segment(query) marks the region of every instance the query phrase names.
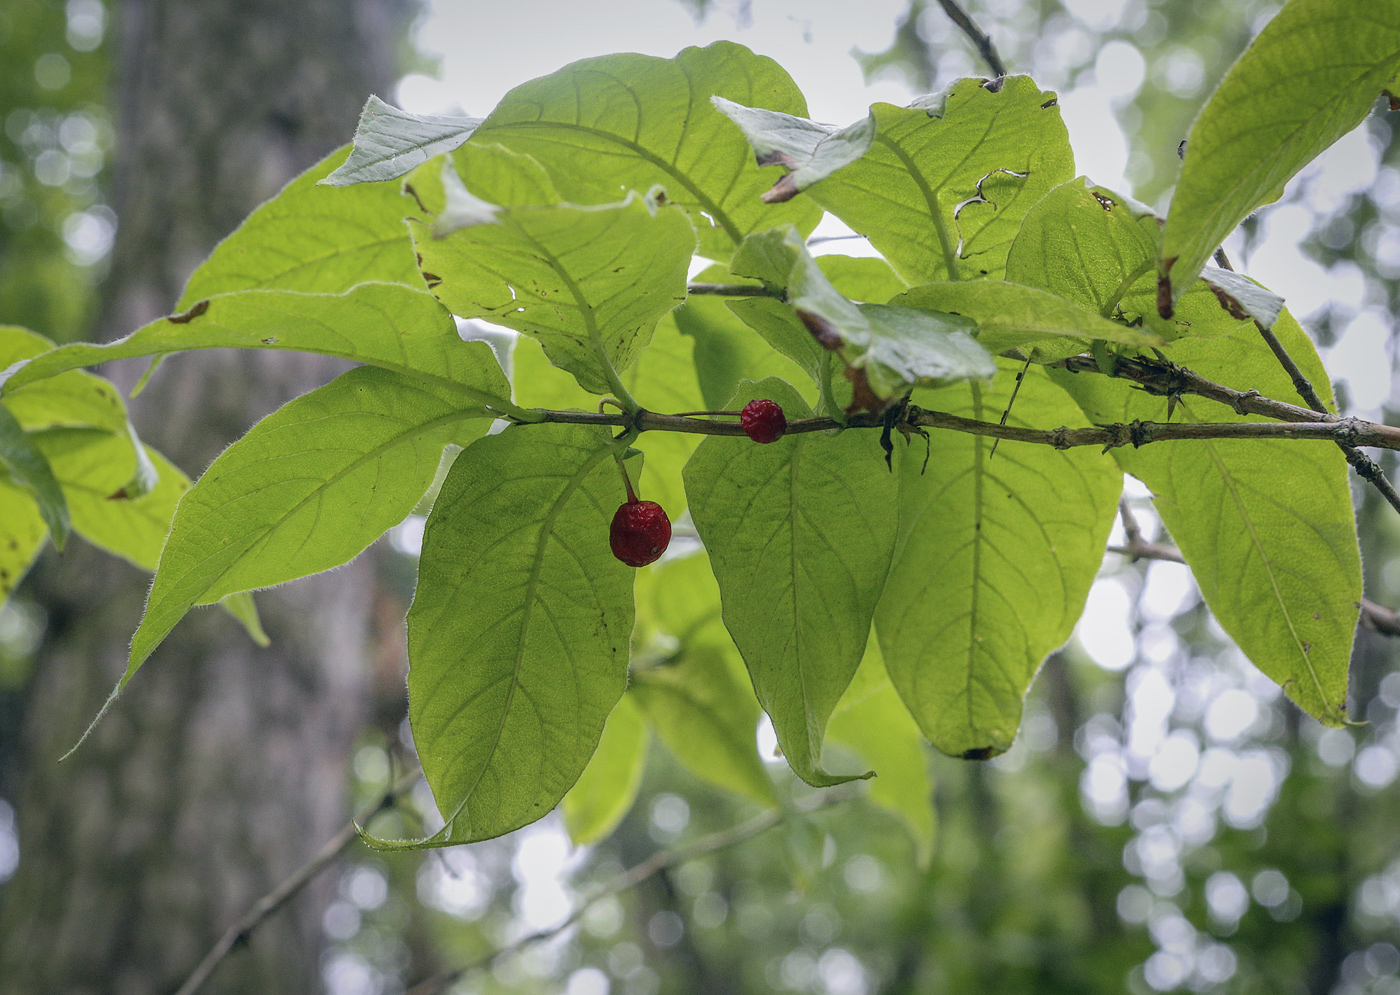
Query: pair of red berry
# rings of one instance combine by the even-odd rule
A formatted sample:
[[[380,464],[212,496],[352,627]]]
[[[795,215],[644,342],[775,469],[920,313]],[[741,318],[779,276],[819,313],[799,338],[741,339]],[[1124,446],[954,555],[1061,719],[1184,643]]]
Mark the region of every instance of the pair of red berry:
[[[629,499],[617,509],[610,526],[610,546],[616,558],[631,567],[641,567],[656,561],[667,549],[671,536],[671,524],[661,506],[655,502],[638,500],[624,469],[623,475]],[[781,405],[767,399],[757,399],[748,403],[740,414],[741,426],[750,439],[757,443],[764,444],[775,442],[783,436],[788,426]]]

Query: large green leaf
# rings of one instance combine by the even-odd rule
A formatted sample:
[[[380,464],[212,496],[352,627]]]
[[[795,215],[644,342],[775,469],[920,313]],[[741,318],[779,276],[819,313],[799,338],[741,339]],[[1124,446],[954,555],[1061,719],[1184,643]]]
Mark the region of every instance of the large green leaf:
[[[621,189],[646,190],[654,184],[664,184],[670,198],[688,211],[700,232],[701,254],[713,259],[728,259],[745,234],[789,221],[809,233],[822,213],[813,203],[800,201],[768,206],[759,199],[780,173],[758,169],[742,134],[709,102],[714,94],[751,106],[805,116],[806,102],[786,72],[776,63],[734,43],[721,41],[704,48],[686,48],[672,60],[626,53],[582,60],[510,90],[467,144],[494,142],[531,155],[544,165],[565,198],[581,203],[615,202]]]
[[[1355,128],[1400,67],[1400,0],[1291,0],[1266,26],[1225,77],[1189,132],[1181,175],[1174,193],[1161,248],[1160,271],[1173,302],[1192,283],[1225,237],[1253,211],[1280,198],[1289,179],[1340,137]]]
[[[892,303],[901,306],[927,308],[964,316],[977,323],[977,340],[988,352],[999,353],[1008,349],[1034,346],[1055,351],[1067,346],[1076,353],[1092,339],[1142,346],[1160,345],[1162,340],[1152,332],[1111,321],[1058,295],[1033,287],[993,280],[934,283],[916,287],[894,298]]]
[[[62,491],[45,456],[7,407],[0,405],[0,471],[6,474],[10,482],[29,494],[37,504],[39,512],[57,547],[62,551],[70,526],[69,511]]]
[[[8,476],[0,471],[0,605],[4,602],[17,586],[38,554],[48,531],[34,498],[29,492],[9,482]]]
[[[938,97],[925,98],[907,109],[877,103],[872,109],[879,126],[875,142],[863,158],[810,187],[806,194],[871,241],[909,284],[980,277],[1001,278],[1009,246],[1028,210],[1051,188],[1073,177],[1073,158],[1054,94],[1042,91],[1028,76],[1011,76],[996,80],[962,79]]]
[[[159,319],[123,339],[107,344],[77,344],[60,347],[13,369],[9,380],[0,379],[0,390],[7,397],[22,386],[69,370],[123,358],[208,348],[248,348],[310,352],[344,358],[421,379],[455,390],[471,402],[488,404],[500,412],[516,410],[505,397],[496,397],[478,387],[485,354],[461,340],[451,317],[428,293],[399,284],[362,284],[342,295],[305,294],[287,291],[247,291],[215,297],[196,314]]]
[[[407,174],[433,157],[457,149],[472,133],[482,119],[457,116],[416,115],[388,104],[371,94],[362,110],[349,155],[341,165],[319,182],[323,185],[340,186],[391,180]]]
[[[608,717],[598,746],[579,779],[563,798],[562,807],[568,832],[576,845],[588,845],[609,835],[631,808],[640,786],[650,737],[645,718],[630,694],[624,694]]]
[[[491,417],[483,406],[466,404],[454,391],[383,369],[362,366],[292,401],[265,418],[219,456],[180,503],[132,650],[127,679],[193,605],[213,603],[230,594],[278,584],[346,563],[412,510],[433,479],[446,444],[466,445],[486,431]],[[484,392],[504,394],[508,388],[485,343],[464,343],[466,350],[479,353],[477,386]]]
[[[185,474],[156,451],[148,447],[145,452],[158,474],[156,485],[142,496],[128,499],[113,499],[113,495],[136,473],[136,458],[128,436],[84,429],[64,429],[36,433],[35,440],[48,459],[67,500],[74,531],[95,545],[148,571],[155,569],[178,503],[191,484]]]
[[[685,213],[675,206],[660,206],[649,197],[630,195],[622,202],[593,207],[568,204],[501,206],[486,202],[444,236],[415,226],[415,242],[423,271],[435,295],[457,316],[484,318],[538,338],[553,363],[570,371],[584,388],[598,394],[616,391],[613,371],[626,368],[650,339],[657,321],[684,300],[687,267],[694,250],[694,231]],[[501,187],[505,182],[491,173],[527,169],[519,156],[468,156],[470,176],[481,175],[486,187]],[[451,164],[446,171],[448,192],[458,180]]]
[[[756,747],[756,729],[761,711],[737,649],[721,621],[720,592],[706,555],[698,554],[656,565],[638,576],[638,617],[676,640],[676,649],[663,664],[635,670],[631,692],[651,718],[658,733],[678,761],[702,779],[769,807],[777,804],[772,782]]]
[[[361,184],[351,187],[318,186],[345,158],[348,147],[342,147],[289,183],[280,193],[256,210],[226,237],[190,277],[177,308],[184,310],[213,295],[242,290],[273,288],[318,293],[340,293],[364,281],[398,282],[422,288],[403,218],[408,212],[395,184]]]
[[[855,752],[863,768],[876,771],[869,788],[870,799],[903,821],[915,844],[916,857],[920,866],[927,867],[931,860],[936,826],[932,780],[921,731],[900,699],[885,670],[878,643],[872,635],[863,661],[830,719],[827,742],[845,745]]]
[[[849,778],[827,774],[821,767],[821,749],[827,720],[855,672],[865,649],[870,621],[891,563],[897,528],[897,480],[887,472],[873,433],[850,432],[834,436],[790,435],[770,445],[757,445],[744,438],[707,437],[686,466],[685,479],[696,527],[707,548],[723,598],[723,618],[748,667],[758,698],[772,719],[780,743],[794,771],[814,786],[838,783]],[[790,418],[806,416],[807,407],[789,385],[773,379],[744,386],[733,402],[737,407],[753,397],[768,397],[780,403]]]
[[[633,571],[614,558],[608,544],[609,521],[625,495],[614,460],[615,443],[603,429],[553,424],[510,428],[472,443],[454,462],[426,526],[416,596],[408,617],[410,718],[419,757],[446,825],[428,840],[378,844],[408,848],[461,843],[498,836],[547,815],[580,777],[625,686],[633,612]]]
[[[875,624],[889,677],[927,737],[939,750],[952,755],[985,759],[1010,747],[1020,721],[1023,697],[1042,660],[1071,635],[1101,561],[1121,489],[1122,473],[1109,458],[1088,450],[1058,451],[1049,447],[1003,441],[992,459],[990,438],[934,430],[926,472],[918,441],[905,451],[900,466],[902,551],[887,583]],[[1020,365],[1003,361],[1003,369],[991,386],[961,385],[913,395],[919,406],[995,422],[1007,407]],[[1030,368],[1006,423],[1034,427],[1087,424],[1084,417],[1038,366]]]
[[[1183,441],[1112,450],[1122,466],[1152,489],[1157,510],[1192,569],[1205,600],[1219,622],[1256,666],[1281,684],[1290,698],[1327,725],[1344,722],[1348,663],[1363,589],[1356,530],[1344,456],[1329,442],[1250,440]],[[1209,379],[1283,398],[1293,395],[1292,382],[1250,322],[1236,321],[1220,310],[1217,331],[1208,337],[1183,339],[1174,344],[1171,358]],[[1167,419],[1169,400],[1132,389],[1127,382],[1094,375],[1055,374],[1095,423]],[[1274,332],[1327,402],[1331,402],[1330,381],[1308,337],[1285,311]],[[1209,422],[1259,420],[1197,397],[1182,397],[1173,405],[1172,419]]]

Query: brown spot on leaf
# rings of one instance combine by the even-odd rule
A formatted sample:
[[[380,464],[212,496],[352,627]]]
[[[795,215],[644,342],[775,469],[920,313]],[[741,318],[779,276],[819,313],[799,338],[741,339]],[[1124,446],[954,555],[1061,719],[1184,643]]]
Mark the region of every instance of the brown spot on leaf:
[[[1393,111],[1400,110],[1400,97],[1388,89],[1382,89],[1382,96],[1386,97],[1388,102],[1388,110]]]
[[[1227,313],[1237,320],[1247,320],[1250,316],[1237,299],[1222,288],[1207,281],[1207,285]]]
[[[987,747],[968,749],[962,754],[962,758],[966,760],[984,761],[992,758],[998,755],[999,751],[988,745]]]
[[[186,311],[181,313],[169,316],[167,319],[170,323],[181,324],[186,324],[203,315],[208,311],[210,304],[210,300],[206,299],[198,302]]]

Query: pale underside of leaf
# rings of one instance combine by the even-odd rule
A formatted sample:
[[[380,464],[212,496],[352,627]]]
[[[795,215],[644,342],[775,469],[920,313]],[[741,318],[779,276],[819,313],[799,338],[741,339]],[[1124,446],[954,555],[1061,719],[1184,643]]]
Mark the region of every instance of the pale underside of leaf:
[[[391,180],[405,175],[434,156],[454,150],[469,138],[482,119],[459,116],[416,115],[392,106],[371,94],[362,111],[349,155],[341,165],[319,182],[323,185],[336,186]]]

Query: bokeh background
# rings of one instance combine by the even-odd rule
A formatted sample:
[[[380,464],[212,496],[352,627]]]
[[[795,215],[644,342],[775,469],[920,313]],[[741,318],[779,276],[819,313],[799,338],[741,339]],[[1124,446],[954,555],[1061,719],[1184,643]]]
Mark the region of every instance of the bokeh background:
[[[1208,616],[1186,567],[1108,555],[1074,639],[1036,679],[1017,746],[989,764],[929,756],[939,828],[927,870],[898,821],[861,800],[834,807],[669,871],[591,907],[576,926],[455,983],[458,993],[1003,993],[1400,993],[1400,641],[1363,630],[1356,645],[1349,729],[1325,730],[1290,707]],[[189,270],[256,204],[346,139],[369,92],[416,112],[485,114],[510,87],[581,57],[628,50],[660,55],[727,37],[779,59],[806,92],[814,118],[847,124],[877,99],[900,103],[985,68],[934,0],[606,0],[600,3],[371,0],[7,0],[0,8],[0,319],[63,340],[115,337],[170,309]],[[274,645],[259,651],[229,622],[208,611],[154,658],[84,750],[57,765],[119,674],[147,584],[138,572],[85,549],[45,558],[0,614],[0,992],[172,992],[221,931],[412,762],[404,716],[402,616],[411,594],[421,519],[411,518],[349,568],[259,597]],[[391,995],[568,917],[590,888],[654,853],[747,820],[758,810],[697,780],[654,742],[639,800],[613,837],[593,847],[573,847],[557,814],[502,840],[429,854],[380,856],[356,846],[222,965],[205,991]],[[1279,5],[1265,0],[969,0],[1010,67],[1057,91],[1082,173],[1165,211],[1178,167],[1176,148],[1215,82]],[[1237,267],[1286,295],[1332,370],[1343,407],[1372,419],[1394,419],[1394,317],[1400,277],[1400,150],[1381,108],[1226,242]],[[258,416],[340,371],[332,363],[281,357],[177,357],[135,405],[143,434],[193,474]],[[1368,597],[1400,605],[1400,530],[1389,508],[1357,489]],[[418,789],[376,829],[411,835],[433,825],[432,799]],[[1145,490],[1130,482],[1128,498],[1149,540],[1160,536]],[[826,224],[822,251],[868,252],[838,224]],[[787,798],[809,795],[776,760],[770,768]],[[136,371],[107,371],[129,387]]]

